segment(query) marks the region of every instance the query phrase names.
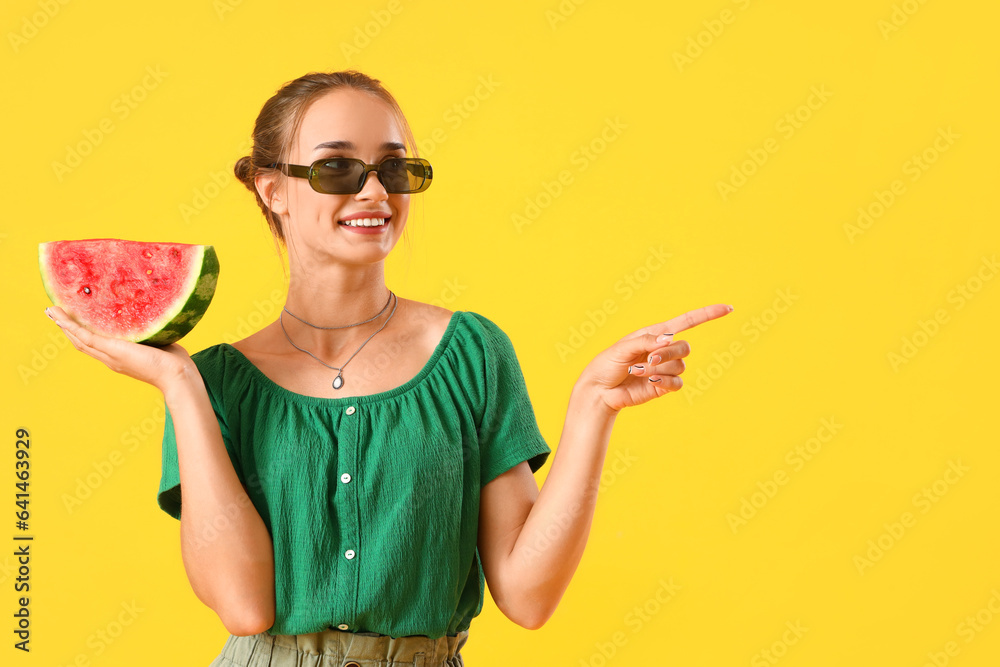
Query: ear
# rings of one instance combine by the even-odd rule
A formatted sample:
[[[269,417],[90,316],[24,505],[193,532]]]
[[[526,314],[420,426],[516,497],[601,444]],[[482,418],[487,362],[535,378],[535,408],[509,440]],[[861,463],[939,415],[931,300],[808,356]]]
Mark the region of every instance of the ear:
[[[286,196],[286,189],[281,182],[280,173],[276,171],[264,174],[258,174],[255,178],[255,186],[262,199],[275,214],[281,216],[285,216],[288,211]]]

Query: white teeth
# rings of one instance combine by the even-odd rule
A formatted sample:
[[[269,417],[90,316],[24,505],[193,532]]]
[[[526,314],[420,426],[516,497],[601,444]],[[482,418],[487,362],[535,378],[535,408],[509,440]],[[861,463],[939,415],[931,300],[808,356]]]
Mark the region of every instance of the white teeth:
[[[366,218],[364,219],[358,219],[345,221],[341,221],[342,224],[359,227],[370,227],[381,226],[386,223],[386,218]]]

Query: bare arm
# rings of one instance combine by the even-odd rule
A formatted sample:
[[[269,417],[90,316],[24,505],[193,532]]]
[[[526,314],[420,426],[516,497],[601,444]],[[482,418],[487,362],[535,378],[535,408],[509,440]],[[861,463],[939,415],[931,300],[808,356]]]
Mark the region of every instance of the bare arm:
[[[273,545],[267,529],[238,478],[223,442],[220,429],[201,377],[193,364],[164,390],[164,396],[174,422],[178,453],[178,462],[183,501],[180,522],[180,535],[182,558],[190,582],[197,597],[217,613],[228,631],[235,635],[250,635],[262,632],[273,625],[275,613],[275,589]]]
[[[583,556],[594,515],[600,480],[614,420],[622,408],[644,403],[682,388],[681,377],[690,348],[688,341],[672,341],[673,334],[732,312],[728,305],[718,304],[691,311],[667,321],[634,331],[597,356],[573,386],[560,442],[550,471],[540,492],[527,464],[523,462],[487,484],[482,490],[478,544],[487,581],[498,607],[510,618],[529,630],[541,627],[553,615]]]
[[[162,391],[173,420],[177,445],[179,473],[183,497],[180,525],[182,558],[188,578],[197,597],[216,612],[228,631],[235,635],[253,635],[273,626],[275,611],[273,547],[269,533],[236,474],[222,438],[221,431],[199,371],[184,348],[176,344],[161,349],[96,335],[81,327],[60,309],[52,307],[45,311],[61,328],[77,349],[102,362],[114,371],[153,385]]]
[[[491,593],[498,607],[509,618],[527,629],[538,629],[551,617],[568,586],[583,556],[595,511],[601,473],[615,417],[578,385],[571,394],[566,421],[552,467],[540,492],[527,463],[523,462],[489,483],[482,489],[479,537],[480,554]]]

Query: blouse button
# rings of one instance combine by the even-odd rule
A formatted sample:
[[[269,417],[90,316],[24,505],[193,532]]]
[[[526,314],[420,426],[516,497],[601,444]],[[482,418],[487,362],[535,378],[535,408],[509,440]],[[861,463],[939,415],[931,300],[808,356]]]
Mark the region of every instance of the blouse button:
[[[345,553],[345,557],[348,559],[353,559],[355,555],[355,551],[353,550],[347,550]]]
[[[345,410],[346,414],[350,415],[354,414],[355,410],[355,406],[350,406]]]
[[[338,625],[337,628],[341,630],[347,630],[349,626],[346,624],[342,623]]]
[[[345,473],[341,475],[341,481],[346,484],[347,483],[351,482],[351,477],[349,473]]]

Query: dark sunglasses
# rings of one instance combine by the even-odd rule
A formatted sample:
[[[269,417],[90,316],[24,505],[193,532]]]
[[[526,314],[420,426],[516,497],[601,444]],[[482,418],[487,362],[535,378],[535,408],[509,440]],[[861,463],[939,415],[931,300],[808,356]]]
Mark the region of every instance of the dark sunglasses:
[[[307,179],[314,190],[326,194],[356,194],[363,189],[369,172],[375,171],[378,179],[388,193],[398,194],[422,192],[428,188],[432,179],[432,168],[427,160],[420,158],[387,158],[377,165],[367,164],[363,160],[351,158],[329,158],[317,160],[309,166],[273,163],[267,168],[280,168],[288,176]]]

